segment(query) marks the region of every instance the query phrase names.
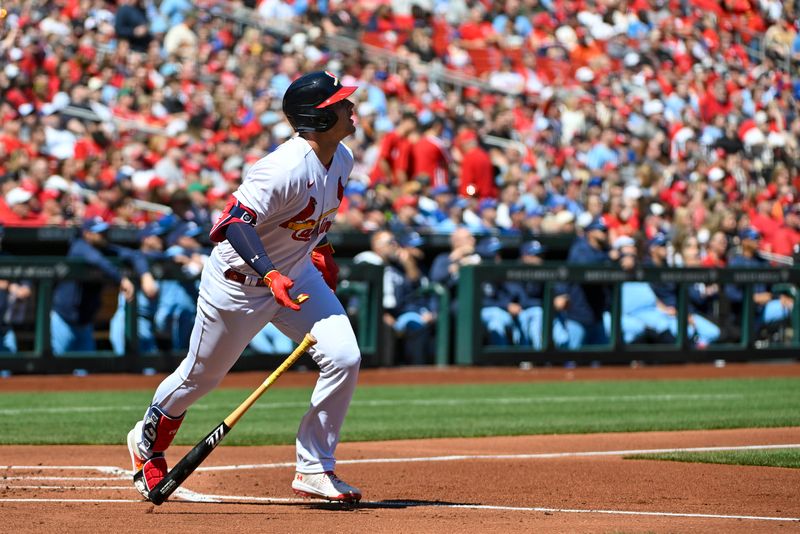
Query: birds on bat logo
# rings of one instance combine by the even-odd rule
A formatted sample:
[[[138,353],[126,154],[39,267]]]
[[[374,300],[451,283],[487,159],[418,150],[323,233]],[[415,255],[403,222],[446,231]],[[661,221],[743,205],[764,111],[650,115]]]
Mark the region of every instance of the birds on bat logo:
[[[206,444],[213,448],[219,443],[223,436],[224,431],[222,423],[205,439]]]

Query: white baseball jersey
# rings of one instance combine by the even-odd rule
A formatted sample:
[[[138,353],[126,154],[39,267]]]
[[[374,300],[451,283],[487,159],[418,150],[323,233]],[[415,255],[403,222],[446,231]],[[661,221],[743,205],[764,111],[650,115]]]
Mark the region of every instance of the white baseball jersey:
[[[168,414],[179,415],[219,384],[253,337],[270,321],[298,344],[309,331],[319,340],[308,352],[323,371],[312,394],[310,407],[301,421],[296,440],[297,470],[302,473],[333,471],[340,430],[356,384],[360,360],[358,344],[345,310],[310,260],[310,252],[331,227],[353,164],[352,153],[340,142],[329,169],[325,168],[305,139],[296,136],[255,164],[248,172],[241,186],[233,195],[256,215],[255,229],[275,267],[294,280],[293,294],[307,293],[311,298],[297,311],[279,306],[267,288],[230,280],[224,274],[230,267],[244,274],[254,273],[226,239],[215,248],[202,273],[195,322],[187,355],[178,368],[158,386],[152,402]]]
[[[310,145],[304,138],[298,136],[290,139],[273,152],[255,163],[248,171],[241,185],[234,195],[242,204],[254,211],[257,217],[255,229],[271,261],[278,270],[290,277],[296,274],[302,259],[306,257],[329,230],[334,220],[353,166],[352,151],[340,142],[328,170],[320,161]],[[245,274],[256,275],[226,239],[213,250],[226,265]]]

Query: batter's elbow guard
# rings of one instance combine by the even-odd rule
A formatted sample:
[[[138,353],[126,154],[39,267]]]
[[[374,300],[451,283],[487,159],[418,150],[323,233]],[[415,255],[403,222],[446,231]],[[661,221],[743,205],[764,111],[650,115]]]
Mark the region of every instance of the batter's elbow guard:
[[[216,224],[212,228],[210,232],[210,240],[216,244],[225,240],[226,227],[233,223],[242,222],[255,227],[257,220],[257,216],[255,211],[241,203],[237,198],[232,197],[226,205]]]

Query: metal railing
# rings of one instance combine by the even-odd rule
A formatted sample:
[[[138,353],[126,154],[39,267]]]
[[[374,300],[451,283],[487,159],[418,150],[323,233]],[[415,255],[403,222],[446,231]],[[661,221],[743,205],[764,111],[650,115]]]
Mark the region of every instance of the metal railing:
[[[744,360],[778,357],[796,358],[800,340],[800,306],[794,305],[790,317],[791,341],[779,345],[757,342],[753,287],[758,283],[788,288],[790,294],[797,295],[800,282],[800,268],[736,268],[716,269],[694,268],[639,268],[627,272],[616,267],[596,267],[561,264],[546,264],[542,266],[524,266],[517,263],[503,263],[490,265],[465,266],[460,269],[457,299],[455,363],[459,365],[519,363],[533,359],[554,363],[600,361],[604,363],[626,363],[634,360],[651,361],[700,361],[717,359]],[[508,281],[541,283],[543,287],[542,350],[538,351],[531,346],[491,346],[484,343],[484,329],[480,319],[481,303],[479,289],[483,283],[501,284]],[[552,327],[557,314],[553,302],[555,285],[560,283],[595,284],[610,286],[611,292],[609,344],[585,345],[576,350],[560,349],[554,345]],[[621,324],[621,288],[625,282],[673,283],[677,285],[677,308],[678,332],[674,343],[651,345],[623,343]],[[713,343],[700,350],[691,345],[688,333],[688,286],[696,283],[739,286],[743,288],[741,316],[741,334],[738,342]]]
[[[30,348],[13,353],[0,353],[0,369],[29,373],[57,373],[70,372],[74,369],[85,369],[94,372],[137,372],[147,368],[170,371],[186,356],[186,349],[163,349],[154,354],[144,354],[140,352],[137,328],[138,310],[136,298],[125,304],[125,353],[119,356],[111,350],[99,350],[91,352],[68,352],[62,355],[54,355],[51,346],[50,313],[56,284],[68,280],[101,282],[105,277],[100,270],[80,260],[55,257],[34,257],[0,256],[0,280],[29,281],[34,289],[30,324],[22,325],[33,330],[28,332],[33,340],[24,344]],[[378,323],[382,315],[381,302],[383,268],[372,265],[348,265],[345,261],[341,272],[349,278],[342,285],[340,296],[357,295],[360,303],[356,319],[357,337],[365,366],[389,365],[394,363],[377,360],[381,354]],[[176,263],[159,262],[151,265],[150,271],[156,280],[171,280],[194,281],[198,277],[185,274]],[[264,368],[263,358],[248,357],[257,353],[247,349],[234,368],[239,370]],[[103,343],[108,318],[99,313],[95,326],[95,338]],[[130,274],[127,267],[112,259],[125,274]],[[109,280],[108,291],[117,295]],[[11,325],[20,335],[19,325]],[[277,358],[286,355],[271,355]]]

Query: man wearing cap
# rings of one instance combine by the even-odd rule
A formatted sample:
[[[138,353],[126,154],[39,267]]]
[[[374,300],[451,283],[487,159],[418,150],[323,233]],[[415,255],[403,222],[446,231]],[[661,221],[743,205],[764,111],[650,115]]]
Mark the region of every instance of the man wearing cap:
[[[650,282],[651,288],[657,297],[657,307],[673,319],[669,325],[671,334],[676,337],[678,330],[677,315],[678,288],[676,283],[660,282]],[[690,301],[688,319],[688,334],[699,347],[704,347],[718,339],[720,335],[720,330],[716,325],[701,315],[693,312],[697,310]],[[659,232],[648,241],[648,254],[643,261],[643,265],[653,267],[669,267],[668,250],[669,241],[666,235]]]
[[[431,186],[449,185],[450,181],[449,169],[450,165],[450,156],[441,137],[444,127],[443,119],[435,118],[427,126],[425,133],[413,143],[411,155],[411,179],[416,179],[420,176],[428,176]]]
[[[478,202],[477,211],[477,220],[475,220],[473,224],[470,224],[470,230],[476,234],[487,234],[492,232],[497,229],[495,222],[497,213],[497,200],[490,198],[484,198]]]
[[[58,283],[53,291],[53,304],[51,312],[51,341],[54,354],[59,355],[73,351],[94,351],[96,347],[94,336],[95,319],[101,305],[101,295],[105,282],[93,279],[84,281],[72,280],[65,280]],[[122,275],[118,267],[107,258],[106,254],[115,255],[131,263],[140,277],[148,272],[147,262],[136,251],[108,244],[106,233],[110,225],[98,217],[84,220],[80,236],[73,240],[66,257],[82,260],[88,265],[99,269],[106,278],[118,285],[125,299],[129,301],[134,297],[134,286],[130,279]]]
[[[511,294],[505,283],[491,282],[482,282],[480,289],[482,297],[480,318],[488,338],[488,344],[494,346],[508,345],[513,341],[518,341],[520,336],[512,314],[510,311],[512,299]],[[476,246],[476,251],[480,258],[482,263],[494,263],[500,261],[501,242],[497,237],[492,236],[483,238]]]
[[[663,341],[661,337],[669,332],[670,317],[657,307],[657,297],[648,283],[644,282],[624,282],[621,286],[621,311],[620,324],[623,343],[631,343],[650,340]],[[634,239],[628,236],[621,236],[614,240],[611,255],[624,271],[632,271],[638,263],[638,257],[637,247]],[[611,314],[607,311],[604,315],[605,327],[610,336],[611,324]],[[674,342],[674,337],[669,340]]]
[[[431,295],[421,295],[419,289],[427,283],[418,265],[418,258],[422,252],[417,248],[422,244],[422,239],[416,232],[397,237],[389,231],[380,229],[371,236],[371,250],[360,253],[354,257],[354,263],[367,263],[384,266],[382,303],[384,310],[383,322],[401,342],[403,362],[408,365],[421,365],[430,362],[432,334],[438,308],[436,299]]]
[[[561,313],[553,326],[553,339],[556,346],[573,350],[577,349],[584,345],[606,343],[607,337],[603,323],[603,314],[607,310],[610,296],[606,285],[594,284],[559,283],[555,288],[554,308]],[[597,218],[585,227],[585,234],[575,240],[568,253],[567,263],[574,265],[606,265],[611,261],[606,250],[607,244],[608,229],[602,218]]]
[[[48,221],[43,214],[35,212],[31,205],[33,198],[33,194],[29,191],[21,187],[15,187],[5,194],[2,202],[0,202],[0,219],[6,227],[37,227],[46,225]]]
[[[784,217],[783,222],[775,232],[769,242],[770,253],[791,257],[796,253],[800,244],[800,203],[795,202],[789,205],[784,211]]]
[[[167,334],[171,341],[173,349],[186,349],[189,345],[189,341],[195,319],[198,290],[198,278],[208,256],[197,239],[204,229],[192,221],[183,221],[173,228],[166,237],[165,257],[179,265],[183,273],[188,276],[189,280],[162,280],[160,290],[160,296],[154,317],[155,324],[158,330]]]
[[[493,198],[497,197],[497,186],[495,182],[495,171],[488,152],[480,146],[477,134],[472,130],[466,130],[459,135],[460,149],[463,154],[458,193],[464,197]]]
[[[668,249],[669,241],[666,235],[662,233],[656,233],[647,243],[647,253],[642,262],[644,266],[651,267],[667,267]],[[677,286],[675,283],[657,282],[650,282],[651,288],[658,298],[659,308],[670,316],[675,316],[677,308]]]
[[[326,235],[332,226],[353,167],[353,153],[341,142],[356,131],[353,114],[354,104],[348,97],[358,88],[343,86],[335,74],[323,70],[297,77],[286,89],[282,104],[284,114],[297,134],[251,166],[209,235],[217,244],[202,269],[196,317],[187,355],[175,371],[159,385],[143,418],[129,431],[127,442],[134,472],[133,484],[145,498],[168,471],[164,454],[182,423],[186,410],[218,385],[256,334],[270,321],[298,344],[310,332],[318,342],[307,351],[322,370],[296,435],[296,471],[290,487],[299,495],[337,501],[360,501],[362,492],[336,476],[335,450],[356,384],[360,363],[359,347],[348,316],[334,293],[339,273]]]
[[[136,291],[137,335],[139,342],[139,353],[144,354],[151,354],[157,351],[155,328],[155,313],[158,305],[159,295],[159,285],[149,271],[141,275],[141,288]],[[139,252],[147,263],[163,259],[164,246],[162,237],[167,232],[167,227],[157,222],[147,225],[138,232],[138,239],[140,243]],[[121,292],[118,301],[118,307],[109,324],[109,335],[112,348],[116,354],[121,355],[125,354],[125,323],[126,301],[125,294]]]
[[[783,292],[776,299],[770,287],[763,283],[753,284],[752,291],[756,329],[783,321],[789,317],[794,303],[794,295],[789,292]],[[761,236],[756,229],[749,227],[740,232],[741,251],[733,256],[729,263],[729,267],[758,267],[763,268],[769,266],[768,262],[760,257],[758,253]],[[724,291],[727,298],[731,305],[733,325],[734,329],[741,326],[743,308],[744,288],[740,285],[726,284]]]
[[[430,275],[431,281],[443,285],[449,290],[451,297],[451,313],[455,314],[458,308],[456,294],[461,266],[474,265],[481,263],[481,257],[476,251],[476,239],[466,226],[457,226],[450,236],[450,251],[441,253],[435,257],[430,269]]]
[[[420,212],[424,216],[426,225],[432,227],[444,221],[448,218],[448,206],[453,197],[451,190],[448,186],[438,186],[429,188],[427,196],[420,198],[419,205]]]
[[[386,183],[393,185],[401,185],[409,181],[411,170],[411,162],[412,140],[417,135],[418,123],[416,115],[406,111],[395,129],[384,136],[381,141],[378,157],[375,166],[370,174],[371,184]]]
[[[543,311],[542,307],[543,289],[543,284],[539,282],[506,282],[503,289],[508,293],[510,301],[507,305],[507,310],[517,323],[521,335],[519,340],[520,344],[532,346],[537,350],[542,350],[542,329]],[[541,265],[543,261],[543,255],[546,249],[538,240],[524,242],[520,248],[520,261],[526,265]]]
[[[446,234],[452,234],[458,228],[464,224],[463,214],[464,216],[464,210],[468,207],[469,203],[466,199],[457,196],[453,197],[451,196],[446,206],[446,218],[440,221],[432,227],[434,232]]]
[[[420,213],[418,208],[419,198],[415,195],[405,194],[398,197],[392,204],[394,215],[389,222],[389,228],[395,235],[399,237],[410,232],[415,228],[422,228],[425,224],[424,218]]]

